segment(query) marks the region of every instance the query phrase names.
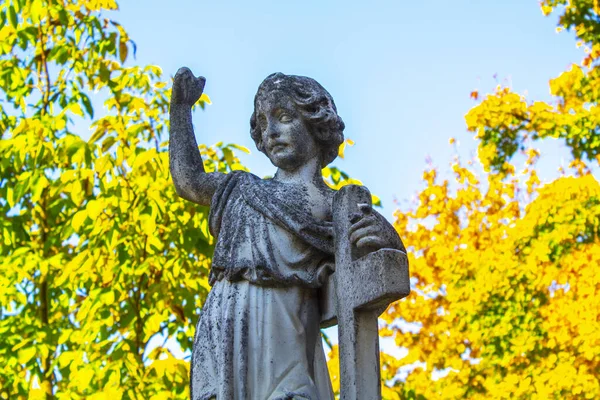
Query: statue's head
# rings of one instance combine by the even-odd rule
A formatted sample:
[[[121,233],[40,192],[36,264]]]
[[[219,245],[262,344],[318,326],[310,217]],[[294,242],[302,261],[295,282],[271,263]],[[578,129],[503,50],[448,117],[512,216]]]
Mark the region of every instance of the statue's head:
[[[267,131],[277,126],[298,136],[311,135],[307,138],[298,138],[298,147],[302,147],[304,141],[315,141],[323,168],[337,158],[339,146],[344,140],[343,131],[345,126],[343,121],[337,114],[337,110],[332,97],[320,84],[313,79],[306,77],[275,73],[268,76],[259,87],[254,102],[254,111],[250,119],[251,135],[259,151],[265,153],[277,167],[276,157],[265,141]],[[271,117],[275,123],[270,124]]]

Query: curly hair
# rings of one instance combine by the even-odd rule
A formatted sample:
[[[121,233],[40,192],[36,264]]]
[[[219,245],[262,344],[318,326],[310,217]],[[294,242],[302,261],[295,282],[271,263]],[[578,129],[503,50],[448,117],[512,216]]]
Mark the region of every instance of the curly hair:
[[[320,84],[313,79],[307,77],[275,73],[270,75],[260,84],[254,100],[254,110],[250,119],[250,133],[259,151],[265,153],[262,141],[262,133],[257,116],[258,100],[275,91],[280,91],[288,95],[307,124],[312,135],[321,149],[321,159],[323,168],[337,158],[339,146],[344,142],[343,131],[345,127],[343,120],[338,116],[336,107],[332,97]]]

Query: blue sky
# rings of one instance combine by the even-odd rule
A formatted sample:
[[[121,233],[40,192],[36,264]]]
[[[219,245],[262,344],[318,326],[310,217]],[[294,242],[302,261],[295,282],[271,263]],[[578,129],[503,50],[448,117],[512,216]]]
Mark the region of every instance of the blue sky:
[[[445,1],[286,1],[218,2],[178,1],[170,3],[148,0],[143,2],[122,2],[120,10],[110,16],[124,25],[137,45],[137,64],[158,64],[167,75],[173,75],[180,66],[189,66],[195,74],[207,77],[206,93],[213,99],[213,105],[193,115],[197,138],[200,143],[232,142],[244,145],[253,151],[241,160],[258,176],[273,175],[274,169],[263,154],[257,152],[249,135],[249,122],[255,91],[263,78],[275,71],[313,77],[331,93],[347,126],[345,134],[357,144],[346,151],[346,160],[337,160],[334,164],[364,182],[384,202],[383,214],[390,218],[398,200],[403,208],[423,185],[420,179],[428,157],[444,174],[455,152],[448,143],[449,137],[456,137],[460,144],[458,151],[464,159],[474,157],[476,144],[471,133],[465,130],[464,115],[476,104],[468,95],[474,88],[483,93],[491,92],[497,84],[507,84],[530,99],[549,100],[548,81],[582,58],[583,52],[576,48],[572,33],[555,33],[557,16],[543,17],[537,0],[469,1],[465,0]],[[567,151],[557,142],[542,145],[541,177],[548,179],[555,176],[558,165],[566,163]]]
[[[180,66],[189,66],[195,74],[207,77],[206,92],[214,104],[193,115],[198,143],[234,142],[251,148],[252,154],[240,158],[258,176],[273,175],[274,167],[255,148],[249,134],[249,120],[257,87],[266,76],[276,71],[313,77],[332,94],[347,128],[345,134],[357,143],[346,151],[346,160],[337,160],[334,164],[364,182],[383,202],[383,214],[390,219],[398,204],[405,209],[419,189],[424,187],[421,176],[429,158],[445,177],[455,152],[447,141],[452,136],[459,140],[458,153],[465,159],[474,158],[476,145],[472,134],[466,131],[464,116],[476,103],[468,96],[471,91],[490,92],[499,84],[508,85],[531,100],[550,100],[548,81],[581,60],[583,52],[576,48],[572,33],[555,33],[557,16],[543,17],[537,0],[469,1],[465,0],[445,1],[289,1],[215,2],[147,0],[143,2],[122,2],[120,10],[110,16],[124,25],[137,45],[137,64],[158,64],[166,75],[173,75]],[[547,181],[557,176],[557,168],[568,163],[568,153],[561,143],[548,142],[541,145],[540,176]],[[404,351],[383,340],[382,345],[386,352],[402,357]],[[175,342],[168,344],[175,355],[182,356]],[[327,331],[336,342],[335,328]]]

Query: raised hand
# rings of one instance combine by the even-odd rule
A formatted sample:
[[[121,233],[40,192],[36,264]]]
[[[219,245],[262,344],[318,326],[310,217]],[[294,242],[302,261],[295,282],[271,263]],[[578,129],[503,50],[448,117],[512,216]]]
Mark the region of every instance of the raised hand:
[[[171,104],[179,104],[191,107],[199,100],[203,92],[206,80],[203,76],[195,77],[189,68],[183,67],[179,69],[175,75],[172,89]]]
[[[170,113],[169,155],[171,175],[178,195],[187,200],[203,205],[210,205],[212,197],[220,182],[224,179],[225,175],[217,172],[206,173],[194,133],[192,121],[192,107],[202,95],[205,84],[205,77],[195,77],[188,68],[183,67],[179,69],[175,75],[172,89]]]

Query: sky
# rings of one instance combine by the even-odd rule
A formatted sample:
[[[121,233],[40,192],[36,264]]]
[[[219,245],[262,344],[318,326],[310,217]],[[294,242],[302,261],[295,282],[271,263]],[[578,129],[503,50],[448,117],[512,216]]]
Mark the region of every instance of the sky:
[[[241,144],[252,150],[250,155],[240,154],[241,161],[259,176],[273,176],[275,169],[265,156],[257,151],[249,133],[249,122],[255,93],[262,80],[272,72],[309,76],[321,83],[332,95],[346,126],[345,135],[356,143],[346,151],[346,158],[333,164],[361,181],[382,199],[384,216],[392,221],[394,209],[409,207],[417,192],[424,187],[422,172],[429,165],[437,167],[442,177],[450,175],[450,164],[456,152],[465,160],[476,158],[476,144],[472,133],[466,131],[464,116],[476,103],[469,95],[474,89],[483,94],[492,92],[498,84],[507,85],[530,100],[550,100],[548,81],[582,60],[583,52],[576,48],[573,33],[556,33],[557,16],[543,17],[537,0],[371,1],[224,1],[220,2],[147,0],[143,2],[121,2],[119,10],[109,16],[123,25],[137,45],[136,64],[156,64],[170,77],[183,65],[207,79],[205,91],[214,103],[193,115],[197,142],[210,145],[220,141]],[[542,159],[538,165],[541,179],[548,181],[556,177],[559,166],[568,164],[568,151],[560,142],[541,143]],[[383,339],[381,348],[397,357],[404,353]],[[454,136],[460,144],[455,148],[448,143]],[[173,354],[178,354],[176,343],[171,343]],[[335,331],[328,331],[335,343]]]
[[[272,72],[309,76],[321,83],[332,95],[346,125],[345,136],[355,142],[343,160],[338,159],[333,164],[361,181],[382,199],[384,215],[391,220],[394,209],[408,207],[417,192],[423,188],[422,173],[429,160],[445,176],[456,150],[465,160],[475,158],[476,142],[466,128],[464,115],[477,103],[468,96],[473,89],[488,94],[499,84],[508,85],[531,100],[550,100],[548,81],[582,60],[583,52],[575,46],[574,36],[569,32],[556,33],[557,16],[543,17],[537,0],[373,1],[233,1],[221,2],[147,0],[143,2],[121,2],[120,10],[109,15],[124,26],[137,45],[136,64],[154,64],[161,67],[166,76],[172,76],[182,65],[207,78],[205,91],[212,99],[212,105],[193,114],[197,141],[209,145],[221,141],[243,145],[252,150],[250,155],[241,154],[242,162],[259,176],[273,175],[275,169],[263,154],[258,152],[249,134],[249,120],[253,107],[253,98],[260,82]],[[558,167],[568,164],[568,153],[561,143],[542,144],[541,178],[549,180],[556,176]],[[455,150],[448,142],[450,137],[458,138],[459,147]]]

